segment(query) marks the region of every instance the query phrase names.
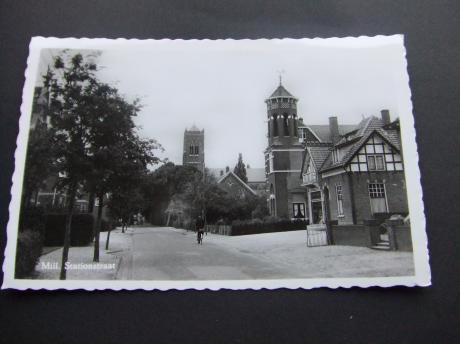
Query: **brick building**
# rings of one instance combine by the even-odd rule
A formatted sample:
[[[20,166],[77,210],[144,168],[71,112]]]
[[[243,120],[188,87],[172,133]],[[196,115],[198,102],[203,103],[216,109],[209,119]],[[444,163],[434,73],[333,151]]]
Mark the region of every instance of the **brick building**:
[[[265,102],[267,106],[268,132],[268,144],[265,153],[269,211],[271,215],[293,219],[307,219],[311,224],[324,222],[326,202],[331,220],[337,220],[339,224],[357,224],[369,219],[388,216],[395,213],[408,214],[408,208],[398,120],[391,122],[388,110],[381,110],[381,118],[371,117],[365,118],[356,125],[339,125],[337,117],[329,117],[329,124],[321,125],[305,124],[302,118],[298,117],[297,108],[298,99],[291,94],[281,84]]]
[[[268,201],[268,207],[271,215],[288,218],[305,218],[305,190],[301,187],[299,176],[301,169],[302,158],[304,149],[302,143],[299,139],[298,128],[297,105],[298,99],[286,90],[280,80],[280,83],[276,90],[265,100],[267,107],[268,137],[268,145],[265,151],[265,167],[267,178],[267,185],[269,194]]]
[[[330,219],[335,220],[340,224],[361,224],[364,220],[385,217],[395,213],[407,215],[408,207],[404,171],[400,141],[399,120],[390,123],[390,116],[388,110],[382,110],[381,118],[369,117],[364,119],[350,131],[336,136],[331,135],[331,142],[313,141],[305,141],[305,151],[302,167],[302,185],[307,189],[308,210],[310,223],[319,223],[324,221],[325,208],[327,203]],[[338,131],[337,118],[330,118],[329,131],[333,133]]]

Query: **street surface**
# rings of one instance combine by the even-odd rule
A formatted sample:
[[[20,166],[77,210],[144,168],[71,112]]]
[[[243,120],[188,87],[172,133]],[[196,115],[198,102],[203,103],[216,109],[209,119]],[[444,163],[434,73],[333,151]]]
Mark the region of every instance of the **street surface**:
[[[123,246],[129,248],[120,253],[121,261],[115,278],[126,280],[208,280],[241,279],[307,278],[320,277],[363,277],[386,276],[405,276],[414,274],[412,252],[383,252],[361,247],[339,246],[307,247],[305,231],[285,232],[232,237],[209,234],[204,236],[203,245],[198,245],[196,241],[196,233],[169,227],[133,227],[128,233],[122,234],[128,241]]]

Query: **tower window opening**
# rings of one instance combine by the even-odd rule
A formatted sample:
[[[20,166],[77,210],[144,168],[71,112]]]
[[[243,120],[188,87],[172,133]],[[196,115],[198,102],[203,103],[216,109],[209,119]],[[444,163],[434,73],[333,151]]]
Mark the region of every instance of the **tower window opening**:
[[[288,117],[287,113],[286,115],[285,113],[283,116],[283,124],[284,134],[285,136],[289,136],[288,118]]]
[[[194,148],[194,154],[197,155],[199,154],[199,147],[197,144]]]
[[[293,121],[294,125],[294,129],[292,130],[294,130],[293,135],[297,137],[298,135],[298,127],[296,114],[294,113],[292,116],[294,123]]]
[[[278,117],[275,113],[275,115],[273,115],[273,136],[279,136],[278,128],[278,124],[277,121]]]
[[[192,145],[190,145],[189,150],[189,154],[192,155],[194,154],[194,146]]]

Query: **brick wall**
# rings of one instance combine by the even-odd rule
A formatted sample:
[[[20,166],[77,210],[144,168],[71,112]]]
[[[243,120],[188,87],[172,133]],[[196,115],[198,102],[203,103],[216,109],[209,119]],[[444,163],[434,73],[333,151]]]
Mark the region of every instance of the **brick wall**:
[[[348,175],[346,173],[330,177],[324,179],[324,183],[327,184],[329,190],[330,208],[330,220],[337,220],[340,225],[353,224],[353,222],[351,192]],[[338,207],[337,200],[336,185],[342,185],[343,207],[343,216],[338,216]]]
[[[336,226],[332,226],[332,238],[335,245],[358,246],[363,247],[371,247],[370,235],[368,227],[361,225],[338,225]]]
[[[356,219],[358,224],[363,223],[363,220],[372,218],[368,187],[369,182],[379,181],[380,182],[384,181],[385,185],[387,201],[388,201],[388,213],[408,213],[407,197],[404,176],[404,172],[375,172],[373,173],[353,173],[351,177],[353,186],[355,205]]]

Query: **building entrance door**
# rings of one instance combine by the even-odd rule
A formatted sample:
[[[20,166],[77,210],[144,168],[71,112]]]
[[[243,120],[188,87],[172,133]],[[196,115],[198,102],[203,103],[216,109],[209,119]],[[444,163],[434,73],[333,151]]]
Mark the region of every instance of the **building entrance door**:
[[[314,224],[318,224],[322,222],[323,218],[322,209],[322,205],[321,201],[313,201],[312,199],[312,223]]]

